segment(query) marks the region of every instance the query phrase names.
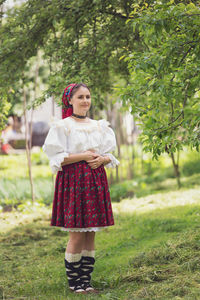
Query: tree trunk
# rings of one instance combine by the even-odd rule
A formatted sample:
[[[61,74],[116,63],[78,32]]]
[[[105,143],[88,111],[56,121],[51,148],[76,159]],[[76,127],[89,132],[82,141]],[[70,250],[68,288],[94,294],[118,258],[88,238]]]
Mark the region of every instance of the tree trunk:
[[[109,103],[107,94],[105,97],[105,102],[107,106],[110,108],[106,110],[107,119],[110,123],[112,128],[112,124],[115,128],[116,132],[116,143],[118,151],[118,155],[120,158],[120,138],[118,128],[118,124],[119,116],[117,112],[115,112],[115,108],[112,103]],[[116,179],[115,182],[118,182],[122,180],[121,177],[119,180],[119,170],[117,165],[115,168]],[[110,183],[111,185],[114,181],[112,172],[111,171],[110,179]]]
[[[0,6],[0,28],[2,26],[2,22],[4,13],[4,8],[2,3]]]
[[[141,149],[141,174],[143,177],[144,173],[144,164],[143,151],[141,143],[139,143],[139,145]]]
[[[135,121],[133,116],[133,121],[132,125],[133,124],[132,128],[131,143],[131,167],[132,179],[134,178],[135,174],[135,165],[136,149],[135,151],[136,147],[136,143],[137,145],[134,134],[136,126]]]
[[[34,102],[35,102],[37,95],[37,83],[38,79],[39,67],[39,56],[37,53],[37,60],[35,72],[34,90],[34,100],[33,98]],[[30,148],[30,154],[31,156],[32,140],[32,130],[33,116],[34,110],[32,107],[31,112],[30,128],[30,140],[29,144]]]
[[[24,115],[25,127],[25,131],[26,149],[26,153],[28,165],[29,179],[30,179],[31,191],[32,203],[33,205],[35,201],[34,188],[32,176],[32,171],[31,156],[31,152],[29,147],[28,132],[29,130],[28,125],[27,116],[26,107],[27,109],[26,100],[26,93],[24,85],[23,88],[23,101]]]
[[[174,154],[172,151],[170,154],[172,159],[174,171],[177,181],[178,187],[179,189],[181,186],[180,178],[179,163],[179,152],[178,155],[177,163],[176,164]]]
[[[116,133],[116,141],[117,149],[118,157],[120,160],[121,155],[121,151],[120,147],[121,143],[121,136],[119,130],[119,125],[116,119],[115,120],[115,122],[114,122],[116,125],[115,129]],[[119,168],[120,167],[116,166],[116,182],[122,181],[122,180],[121,176],[119,179]],[[117,113],[113,113],[113,118],[115,118],[117,116],[119,116],[119,112],[115,112]]]

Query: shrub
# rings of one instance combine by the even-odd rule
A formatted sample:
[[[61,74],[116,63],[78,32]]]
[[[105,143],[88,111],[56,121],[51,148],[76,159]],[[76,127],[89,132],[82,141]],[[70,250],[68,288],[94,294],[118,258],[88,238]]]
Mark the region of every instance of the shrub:
[[[40,152],[36,153],[32,153],[31,157],[33,165],[48,165],[49,163],[48,157],[44,154],[46,153],[41,152],[43,151],[41,149]]]
[[[184,164],[182,168],[182,172],[184,176],[190,176],[197,173],[200,173],[200,160],[196,160],[192,161],[189,161]]]
[[[134,192],[134,188],[136,184],[137,186],[137,182],[136,182],[132,180],[131,181],[129,180],[130,181],[125,181],[121,183],[115,184],[110,187],[110,192],[112,201],[116,202],[120,202],[123,199],[129,197],[133,197],[135,193]]]

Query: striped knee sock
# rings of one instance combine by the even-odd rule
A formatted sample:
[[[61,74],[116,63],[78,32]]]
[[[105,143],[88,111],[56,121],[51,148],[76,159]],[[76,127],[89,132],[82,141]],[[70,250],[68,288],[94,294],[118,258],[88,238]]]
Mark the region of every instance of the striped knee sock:
[[[68,253],[66,250],[65,255],[65,262],[66,272],[70,289],[76,292],[84,292],[84,290],[81,286],[81,282],[80,278],[81,274],[81,253]]]
[[[91,286],[90,282],[91,278],[91,273],[93,272],[95,260],[95,250],[87,250],[83,249],[81,255],[82,253],[82,259],[81,272],[82,270],[81,280],[84,286],[86,291],[92,291],[95,289]]]

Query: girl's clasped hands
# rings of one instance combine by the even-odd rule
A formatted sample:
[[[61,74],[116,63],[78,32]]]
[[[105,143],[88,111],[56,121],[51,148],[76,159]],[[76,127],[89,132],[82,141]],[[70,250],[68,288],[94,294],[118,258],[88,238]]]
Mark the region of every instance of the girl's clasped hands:
[[[104,161],[104,157],[97,153],[95,153],[95,150],[91,149],[90,150],[84,151],[85,156],[85,160],[89,165],[92,169],[96,169],[97,168],[101,165],[102,165]]]

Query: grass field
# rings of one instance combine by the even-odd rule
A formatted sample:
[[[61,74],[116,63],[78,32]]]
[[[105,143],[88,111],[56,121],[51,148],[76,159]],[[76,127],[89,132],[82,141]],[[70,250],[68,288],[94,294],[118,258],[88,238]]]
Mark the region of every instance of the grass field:
[[[119,203],[113,203],[113,208],[115,220],[115,225],[102,232],[96,233],[96,260],[95,269],[92,276],[94,286],[100,289],[100,295],[75,295],[69,292],[64,265],[64,253],[68,238],[68,233],[62,231],[58,228],[49,226],[51,213],[51,209],[40,207],[32,209],[27,214],[18,212],[13,213],[13,223],[9,221],[9,213],[4,213],[3,227],[5,232],[0,235],[1,242],[0,246],[1,260],[0,272],[1,276],[1,288],[2,299],[66,300],[71,299],[169,299],[200,299],[200,187],[192,189],[168,192],[160,194],[151,195],[141,198],[126,199]],[[16,221],[18,226],[13,226]]]

